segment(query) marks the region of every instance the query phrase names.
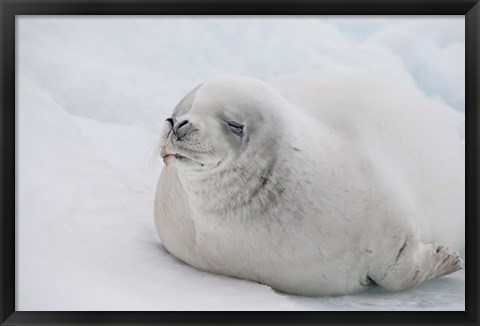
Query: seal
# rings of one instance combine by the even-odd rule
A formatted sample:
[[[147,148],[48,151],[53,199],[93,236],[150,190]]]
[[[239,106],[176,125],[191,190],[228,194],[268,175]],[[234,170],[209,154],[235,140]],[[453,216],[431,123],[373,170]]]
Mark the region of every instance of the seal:
[[[309,72],[286,76],[267,83],[249,77],[225,76],[211,79],[198,86],[183,98],[165,122],[159,143],[159,152],[165,163],[157,185],[155,201],[155,224],[162,243],[171,254],[198,269],[258,282],[283,292],[304,295],[334,295],[358,292],[376,284],[392,291],[408,289],[428,280],[457,271],[463,267],[463,262],[457,251],[464,247],[464,147],[451,121],[429,100],[411,85],[399,83],[393,87],[381,80],[354,73]]]

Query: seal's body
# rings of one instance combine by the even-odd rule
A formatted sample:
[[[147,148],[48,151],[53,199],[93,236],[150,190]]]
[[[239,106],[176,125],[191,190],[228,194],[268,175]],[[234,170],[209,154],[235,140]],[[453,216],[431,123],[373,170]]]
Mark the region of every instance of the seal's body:
[[[246,77],[223,77],[208,81],[196,88],[182,100],[166,123],[161,140],[161,154],[166,164],[158,182],[155,206],[156,226],[164,246],[176,257],[200,269],[264,283],[284,292],[307,295],[343,294],[359,291],[375,283],[391,290],[402,290],[461,268],[463,263],[457,253],[435,243],[461,249],[464,240],[464,150],[452,124],[420,94],[410,91],[411,98],[357,75],[308,73],[284,77],[268,84]]]

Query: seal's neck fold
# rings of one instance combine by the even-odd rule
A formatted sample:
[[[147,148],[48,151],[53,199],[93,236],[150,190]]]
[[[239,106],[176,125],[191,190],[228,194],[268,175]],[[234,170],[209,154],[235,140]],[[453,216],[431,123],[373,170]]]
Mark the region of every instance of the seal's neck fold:
[[[275,156],[267,156],[259,159],[241,162],[232,166],[203,177],[193,178],[189,178],[179,175],[183,187],[189,199],[189,203],[192,209],[196,211],[200,211],[206,214],[219,215],[224,215],[247,206],[252,209],[262,212],[266,211],[273,201],[278,201],[285,189],[281,186],[288,173],[282,168],[281,164]]]

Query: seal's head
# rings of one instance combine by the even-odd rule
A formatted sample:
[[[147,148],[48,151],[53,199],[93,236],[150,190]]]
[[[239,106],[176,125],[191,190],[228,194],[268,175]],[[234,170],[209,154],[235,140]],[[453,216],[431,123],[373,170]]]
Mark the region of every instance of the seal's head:
[[[281,122],[275,109],[275,102],[284,100],[278,93],[265,83],[252,78],[228,76],[212,79],[198,86],[188,93],[179,103],[174,110],[172,115],[165,120],[160,145],[162,158],[167,165],[173,164],[181,171],[193,171],[198,172],[215,170],[233,166],[260,158],[273,150],[280,137]]]

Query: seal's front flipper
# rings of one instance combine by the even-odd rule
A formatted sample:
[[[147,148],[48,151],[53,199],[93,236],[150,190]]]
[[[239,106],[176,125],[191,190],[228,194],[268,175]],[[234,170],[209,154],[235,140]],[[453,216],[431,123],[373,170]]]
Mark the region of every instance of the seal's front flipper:
[[[395,291],[399,291],[411,288],[423,282],[445,275],[452,273],[463,268],[463,262],[458,252],[452,251],[447,247],[432,243],[426,244],[412,237],[406,237],[397,254],[391,262],[382,265],[378,270],[370,272],[368,276],[378,284],[388,290]]]

